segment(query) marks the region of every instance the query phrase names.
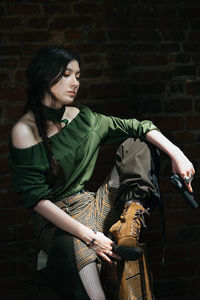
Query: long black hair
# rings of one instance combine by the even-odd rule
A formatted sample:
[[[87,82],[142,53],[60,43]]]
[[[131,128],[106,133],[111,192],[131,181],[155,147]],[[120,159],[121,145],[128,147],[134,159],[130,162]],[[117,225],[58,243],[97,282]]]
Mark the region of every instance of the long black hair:
[[[61,167],[55,159],[52,154],[50,142],[49,138],[47,136],[47,132],[46,121],[43,114],[42,107],[42,102],[46,94],[50,95],[53,102],[55,99],[55,97],[51,91],[51,87],[55,85],[62,77],[66,70],[67,66],[71,61],[76,60],[80,64],[80,59],[78,55],[74,52],[65,47],[50,45],[42,48],[39,51],[32,60],[29,65],[27,69],[27,102],[25,106],[25,112],[30,111],[34,114],[36,123],[38,130],[39,134],[43,140],[45,149],[52,173],[53,177],[52,184],[62,181],[63,177],[63,172]]]

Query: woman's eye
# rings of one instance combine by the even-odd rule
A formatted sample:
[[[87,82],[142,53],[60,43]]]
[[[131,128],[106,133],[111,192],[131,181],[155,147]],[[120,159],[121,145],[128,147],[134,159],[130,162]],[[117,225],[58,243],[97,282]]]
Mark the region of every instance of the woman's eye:
[[[66,77],[70,76],[70,74],[63,74],[64,77]]]

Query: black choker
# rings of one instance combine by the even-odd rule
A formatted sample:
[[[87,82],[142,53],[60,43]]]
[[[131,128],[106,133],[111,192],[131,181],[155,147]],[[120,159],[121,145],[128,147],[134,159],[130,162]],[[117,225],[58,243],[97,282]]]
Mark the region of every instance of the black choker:
[[[43,114],[45,119],[48,120],[55,122],[62,122],[66,124],[69,122],[65,119],[62,120],[63,115],[65,111],[65,106],[61,107],[63,108],[55,109],[47,106],[42,103],[42,108]]]

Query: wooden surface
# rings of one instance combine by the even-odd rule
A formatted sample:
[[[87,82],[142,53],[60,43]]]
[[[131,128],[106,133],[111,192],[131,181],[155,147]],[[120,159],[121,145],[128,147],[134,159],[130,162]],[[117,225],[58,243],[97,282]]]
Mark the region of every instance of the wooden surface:
[[[106,294],[107,300],[154,300],[152,293],[152,288],[151,288],[149,272],[147,266],[146,256],[144,247],[143,246],[144,251],[144,255],[140,260],[134,261],[129,261],[121,262],[114,266],[110,266],[106,264],[102,267],[101,276],[102,281],[104,289]]]

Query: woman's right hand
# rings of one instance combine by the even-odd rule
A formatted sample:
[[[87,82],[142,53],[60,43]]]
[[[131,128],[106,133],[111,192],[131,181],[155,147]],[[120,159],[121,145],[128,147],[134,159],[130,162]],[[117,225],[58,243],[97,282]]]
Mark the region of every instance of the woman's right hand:
[[[113,262],[111,258],[114,258],[120,260],[121,258],[120,256],[116,254],[112,251],[114,243],[112,240],[107,237],[102,233],[100,232],[96,232],[94,238],[95,238],[94,245],[91,247],[97,254],[99,256],[109,263],[112,264]]]

